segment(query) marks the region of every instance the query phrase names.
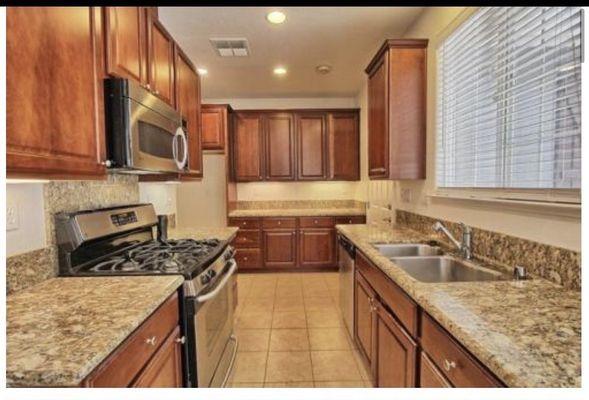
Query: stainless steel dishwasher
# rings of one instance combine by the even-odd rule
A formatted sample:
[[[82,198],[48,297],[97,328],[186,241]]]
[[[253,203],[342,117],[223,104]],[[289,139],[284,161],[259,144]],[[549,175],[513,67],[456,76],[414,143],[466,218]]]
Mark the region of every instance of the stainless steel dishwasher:
[[[348,331],[351,337],[354,338],[354,287],[355,259],[355,247],[347,238],[342,235],[338,235],[338,249],[339,255],[338,260],[340,287],[340,307],[342,311],[345,324]]]

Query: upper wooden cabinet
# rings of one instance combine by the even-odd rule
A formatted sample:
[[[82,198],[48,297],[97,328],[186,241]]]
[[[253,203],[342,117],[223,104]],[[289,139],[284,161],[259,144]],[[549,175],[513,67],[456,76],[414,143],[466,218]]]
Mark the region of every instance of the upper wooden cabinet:
[[[155,18],[151,12],[147,12],[148,36],[148,48],[149,60],[148,69],[149,81],[152,92],[170,105],[174,106],[174,42],[172,38],[160,22]]]
[[[189,59],[178,46],[175,46],[175,80],[176,107],[184,119],[189,149],[189,173],[183,175],[187,178],[194,177],[198,178],[203,176],[202,144],[201,143],[201,129],[200,78],[196,70]]]
[[[101,162],[104,158],[104,141],[103,80],[104,74],[102,12],[100,8],[85,7],[69,8],[45,7],[8,7],[6,22],[6,114],[7,176],[39,176],[56,178],[104,175],[105,169]]]
[[[255,181],[262,180],[264,176],[264,155],[263,134],[262,115],[255,113],[234,113],[234,125],[232,141],[232,168],[235,181]]]
[[[327,147],[327,122],[325,113],[297,113],[297,134],[298,138],[297,143],[298,163],[297,176],[299,180],[319,180],[326,179],[328,175],[328,165],[327,160],[328,156]]]
[[[295,176],[295,144],[294,117],[289,113],[271,113],[264,116],[265,167],[265,180],[294,180]]]
[[[203,150],[208,150],[222,153],[225,151],[225,147],[231,122],[231,118],[232,108],[227,104],[203,104],[201,108],[202,143]]]
[[[359,127],[359,116],[357,112],[333,112],[328,114],[329,151],[330,175],[330,179],[335,180],[360,180],[360,154],[359,150],[360,146]]]
[[[369,131],[368,148],[369,178],[374,179],[425,179],[426,139],[426,67],[427,57],[426,52],[428,41],[424,39],[400,39],[386,41],[365,70],[368,75],[368,125]]]
[[[148,84],[147,69],[147,53],[146,22],[146,11],[144,7],[105,7],[104,11],[106,54],[106,65],[107,73],[114,76],[122,78],[132,79],[145,86]]]
[[[360,176],[359,153],[359,121],[358,110],[295,110],[273,111],[267,110],[235,111],[235,122],[231,131],[233,152],[232,156],[235,180],[240,181],[263,180],[273,181],[286,180],[358,180]],[[244,135],[244,124],[250,119],[256,119],[257,124],[251,135],[257,136],[262,131],[260,142],[254,138],[238,140],[238,136]],[[263,162],[251,165],[243,162],[243,159],[263,157]],[[260,177],[243,169],[260,168]],[[262,143],[262,154],[259,154],[259,143]]]

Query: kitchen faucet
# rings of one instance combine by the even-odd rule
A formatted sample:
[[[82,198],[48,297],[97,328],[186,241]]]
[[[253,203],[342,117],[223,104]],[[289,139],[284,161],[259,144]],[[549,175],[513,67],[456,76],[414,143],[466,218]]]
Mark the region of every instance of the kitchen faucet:
[[[463,258],[468,260],[472,258],[471,241],[471,228],[463,223],[459,223],[462,229],[462,241],[460,242],[456,240],[447,228],[438,220],[433,226],[434,231],[439,232],[443,232],[450,240],[460,251]]]

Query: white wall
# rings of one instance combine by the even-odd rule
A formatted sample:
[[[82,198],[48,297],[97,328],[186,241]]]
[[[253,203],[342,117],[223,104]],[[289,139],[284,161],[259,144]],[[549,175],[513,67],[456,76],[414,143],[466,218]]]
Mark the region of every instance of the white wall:
[[[580,219],[539,213],[535,210],[494,205],[487,203],[450,200],[435,200],[428,196],[434,192],[435,188],[436,86],[436,62],[435,57],[437,45],[444,32],[452,29],[457,24],[457,20],[466,9],[459,7],[430,7],[425,10],[404,35],[408,38],[430,38],[428,50],[427,154],[427,179],[422,181],[371,181],[368,185],[368,194],[371,204],[385,207],[389,202],[395,208],[414,212],[436,218],[462,222],[475,227],[503,233],[573,250],[580,251],[581,247],[580,235],[581,223]],[[365,105],[367,92],[364,88],[360,96],[359,103]],[[406,191],[410,196],[410,201],[402,201],[401,191]]]
[[[6,185],[7,228],[6,237],[6,246],[7,256],[10,256],[42,248],[46,246],[43,185],[42,183],[17,183]],[[15,223],[14,229],[9,227],[11,220]]]
[[[165,183],[157,182],[159,183],[151,182],[141,182],[139,185],[139,191],[140,201],[143,203],[152,203],[157,214],[177,214],[177,188],[179,184],[175,182]]]

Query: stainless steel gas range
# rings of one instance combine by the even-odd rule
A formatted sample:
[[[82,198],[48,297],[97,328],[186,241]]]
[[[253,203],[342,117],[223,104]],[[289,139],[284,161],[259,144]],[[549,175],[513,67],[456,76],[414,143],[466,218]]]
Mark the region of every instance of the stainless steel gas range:
[[[219,240],[167,239],[164,224],[159,223],[152,204],[140,204],[127,206],[56,214],[56,230],[58,242],[60,276],[162,275],[167,274],[182,275],[185,280],[181,292],[182,303],[181,312],[182,329],[186,340],[184,348],[184,386],[189,387],[224,387],[231,370],[237,347],[237,341],[233,332],[234,309],[233,286],[237,266],[233,257],[234,251],[227,243]]]

